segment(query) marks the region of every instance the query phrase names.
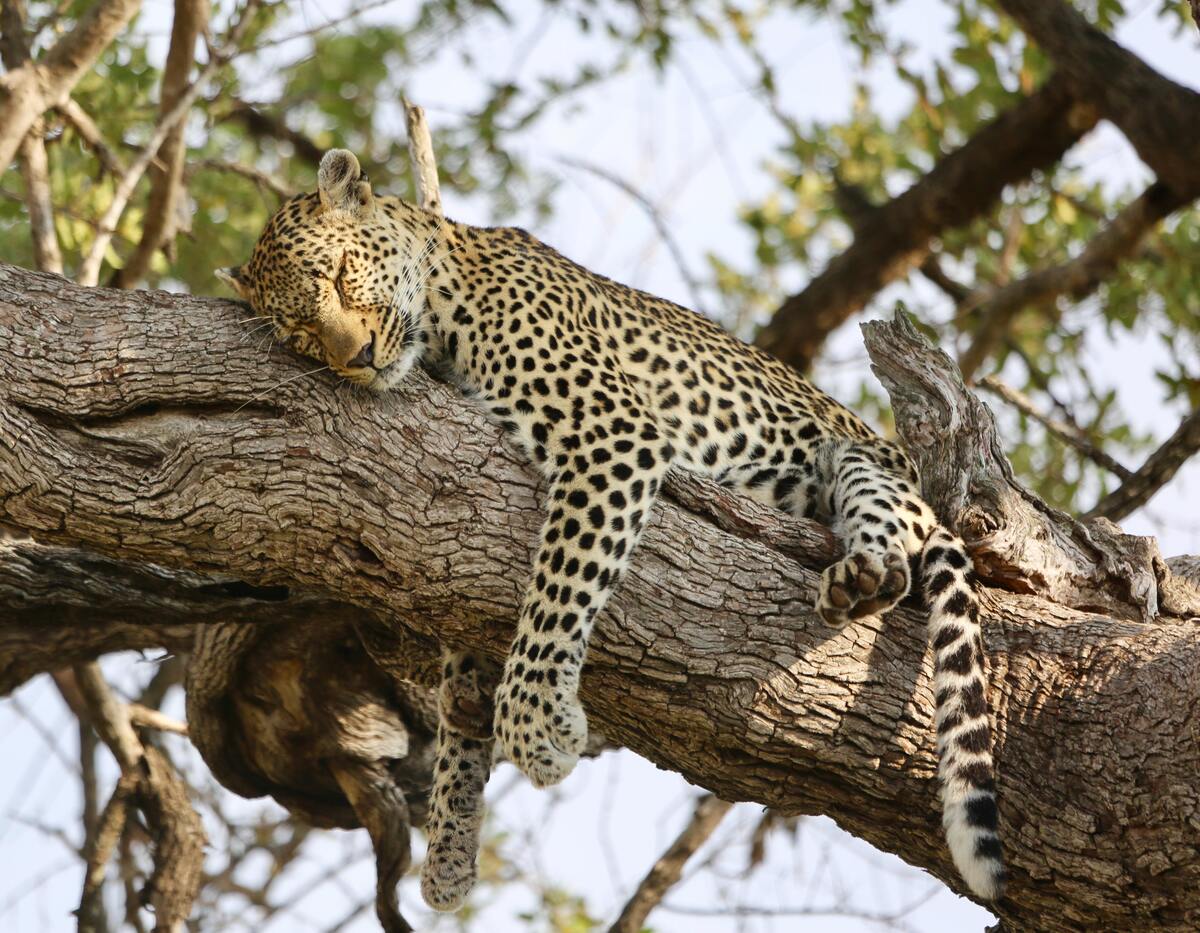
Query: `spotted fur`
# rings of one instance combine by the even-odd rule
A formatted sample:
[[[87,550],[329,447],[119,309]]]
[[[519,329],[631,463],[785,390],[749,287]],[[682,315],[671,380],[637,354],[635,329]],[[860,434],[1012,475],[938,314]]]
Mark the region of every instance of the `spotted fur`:
[[[691,311],[589,272],[521,230],[460,225],[393,198],[375,197],[352,153],[333,149],[321,162],[318,193],[293,198],[272,217],[248,264],[224,277],[297,348],[355,382],[381,392],[397,384],[419,359],[454,382],[492,416],[549,478],[547,513],[513,643],[495,695],[494,734],[500,751],[540,786],[555,784],[572,771],[588,730],[577,693],[592,622],[622,578],[668,469],[699,472],[772,506],[834,525],[847,555],[822,573],[816,609],[832,625],[888,611],[910,591],[910,559],[917,559],[931,611],[929,627],[936,663],[938,745],[945,829],[954,861],[972,890],[983,899],[1000,896],[1003,874],[997,832],[984,661],[968,554],[919,497],[917,474],[907,455],[793,370]],[[478,724],[477,680],[461,671],[462,655],[447,665],[438,771],[423,889],[431,906],[457,907],[474,878],[473,859],[490,750]]]

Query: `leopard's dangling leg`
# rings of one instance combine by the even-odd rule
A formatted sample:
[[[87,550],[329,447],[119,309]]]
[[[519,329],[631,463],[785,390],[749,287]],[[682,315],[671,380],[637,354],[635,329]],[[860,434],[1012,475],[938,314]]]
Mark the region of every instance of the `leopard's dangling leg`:
[[[432,787],[426,829],[428,847],[421,873],[422,897],[431,908],[441,911],[458,911],[475,883],[477,875],[476,861],[484,812],[484,790],[491,768],[494,744],[490,736],[492,725],[492,700],[500,671],[497,664],[467,652],[445,652],[438,698],[439,716]]]
[[[547,518],[514,639],[496,697],[496,738],[504,754],[539,787],[558,783],[570,773],[587,741],[587,721],[576,694],[594,620],[625,572],[674,451],[661,436],[655,423],[643,415],[634,420],[635,406],[631,403],[600,438],[575,446],[562,468],[552,475]]]

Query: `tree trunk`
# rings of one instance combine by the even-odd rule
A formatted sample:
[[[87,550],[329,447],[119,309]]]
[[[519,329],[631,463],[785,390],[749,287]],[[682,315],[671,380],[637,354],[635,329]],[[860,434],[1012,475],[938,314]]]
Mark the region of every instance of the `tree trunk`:
[[[475,409],[421,373],[388,397],[373,397],[277,349],[268,358],[245,342],[251,326],[229,302],[147,292],[80,289],[58,278],[0,265],[0,521],[56,545],[86,548],[102,555],[304,590],[358,605],[413,631],[500,659],[507,648],[541,516],[539,478]],[[581,694],[594,730],[729,800],[753,800],[788,812],[828,814],[847,830],[961,888],[942,841],[935,779],[933,705],[923,612],[913,605],[833,631],[812,613],[819,571],[837,552],[827,529],[781,515],[697,479],[673,478],[612,606],[599,619]],[[1153,548],[1098,525],[1084,526],[1041,506],[1041,550],[1014,551],[999,534],[987,576],[1027,592],[982,589],[1003,832],[1012,881],[998,915],[1014,929],[1143,928],[1190,930],[1200,925],[1200,657],[1194,592],[1169,575]],[[926,396],[955,417],[924,413],[919,427],[929,451],[952,440],[969,453],[961,471],[936,480],[968,489],[996,457],[987,424],[960,415],[969,400],[930,356],[908,353],[925,369],[896,395],[898,423]],[[1031,556],[1054,564],[1052,602],[1035,568],[1024,564]],[[902,325],[872,333],[876,347],[911,339]],[[966,530],[990,533],[1026,519],[1017,513]],[[940,505],[954,497],[935,488],[926,491]]]

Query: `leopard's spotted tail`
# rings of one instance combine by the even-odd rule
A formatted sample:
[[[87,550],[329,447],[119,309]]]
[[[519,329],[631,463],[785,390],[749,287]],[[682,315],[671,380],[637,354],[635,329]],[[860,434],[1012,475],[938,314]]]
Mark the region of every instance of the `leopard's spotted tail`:
[[[922,579],[929,612],[929,635],[935,654],[936,727],[944,830],[953,861],[971,890],[982,899],[995,900],[1003,894],[1004,870],[997,826],[997,810],[982,641],[978,619],[978,602],[969,582],[971,561],[961,540],[940,526],[931,533],[922,552]]]

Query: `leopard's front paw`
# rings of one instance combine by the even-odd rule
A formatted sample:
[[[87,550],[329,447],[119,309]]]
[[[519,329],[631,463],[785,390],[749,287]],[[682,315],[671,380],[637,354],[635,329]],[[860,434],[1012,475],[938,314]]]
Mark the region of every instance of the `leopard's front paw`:
[[[542,683],[527,684],[522,677],[508,672],[497,693],[495,735],[504,756],[522,770],[537,788],[559,783],[572,771],[587,741],[587,721],[583,710],[574,695]]]
[[[438,707],[441,721],[454,732],[469,738],[484,740],[491,737],[494,717],[494,693],[498,669],[489,661],[465,653],[452,656],[445,662],[438,698]]]
[[[883,613],[889,610],[905,597],[910,587],[908,561],[899,553],[893,551],[883,555],[857,551],[823,571],[816,608],[821,617],[830,625],[844,625],[850,620]]]

